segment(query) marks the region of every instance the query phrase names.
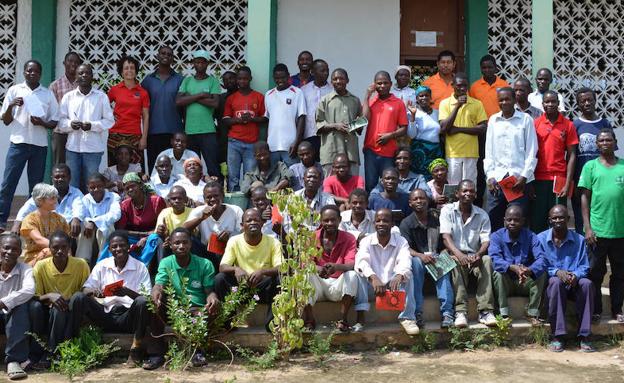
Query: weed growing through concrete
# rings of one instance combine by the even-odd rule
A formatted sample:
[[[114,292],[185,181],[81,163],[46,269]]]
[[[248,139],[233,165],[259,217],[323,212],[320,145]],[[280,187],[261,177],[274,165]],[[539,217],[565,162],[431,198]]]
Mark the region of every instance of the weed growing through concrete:
[[[550,334],[548,328],[544,326],[534,326],[536,327],[531,327],[528,334],[529,342],[543,347],[547,347],[549,343]]]
[[[327,362],[334,358],[331,354],[331,343],[336,332],[333,331],[328,334],[330,335],[324,336],[320,332],[315,332],[309,339],[307,343],[307,349],[314,357],[319,366],[323,368]]]
[[[424,331],[417,335],[418,336],[413,337],[417,342],[411,347],[411,351],[414,353],[420,354],[432,351],[436,348],[438,339],[437,334],[432,332],[426,332]]]

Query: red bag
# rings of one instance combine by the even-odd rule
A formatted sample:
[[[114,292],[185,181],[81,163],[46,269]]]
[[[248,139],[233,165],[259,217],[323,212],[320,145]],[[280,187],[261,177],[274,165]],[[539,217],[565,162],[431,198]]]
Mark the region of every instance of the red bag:
[[[386,290],[384,294],[380,296],[376,296],[376,310],[397,311],[403,311],[405,307],[405,291],[394,291]]]

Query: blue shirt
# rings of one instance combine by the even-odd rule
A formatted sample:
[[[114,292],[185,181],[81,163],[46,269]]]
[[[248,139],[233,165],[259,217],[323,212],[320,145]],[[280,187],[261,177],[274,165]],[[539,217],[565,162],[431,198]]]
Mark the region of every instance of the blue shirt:
[[[387,208],[393,210],[400,210],[404,213],[404,218],[410,215],[412,211],[409,206],[409,195],[397,190],[395,199],[388,199],[383,197],[381,193],[370,194],[368,206],[370,210],[376,211],[382,208]]]
[[[510,238],[508,229],[502,228],[491,234],[488,253],[492,260],[494,270],[500,273],[506,273],[511,265],[517,265],[521,264],[528,267],[532,271],[534,279],[540,277],[547,269],[548,264],[544,250],[537,236],[533,232],[526,228],[522,228],[517,239],[513,240]]]
[[[604,118],[593,121],[588,121],[580,118],[576,118],[573,123],[576,128],[579,141],[577,152],[577,161],[574,175],[574,179],[578,182],[583,166],[589,161],[598,157],[599,157],[599,153],[596,141],[597,136],[601,129],[605,128],[612,129],[610,122]]]
[[[74,217],[82,220],[82,203],[83,193],[77,188],[70,186],[68,192],[57,205],[54,211],[63,216],[68,224],[69,224]],[[37,207],[32,197],[31,196],[19,210],[16,217],[16,221],[23,221],[26,216],[32,212],[36,211]]]
[[[293,175],[290,180],[291,188],[295,191],[303,189],[304,185],[304,175],[307,168],[300,161],[290,166],[289,168]],[[321,165],[316,161],[314,165],[319,171],[321,176],[320,180],[322,185],[323,179],[323,170]]]
[[[556,276],[557,270],[563,270],[571,272],[579,279],[587,276],[589,271],[589,262],[586,245],[584,237],[569,229],[566,239],[563,242],[560,247],[556,247],[552,239],[552,229],[549,229],[537,235],[544,248],[549,262],[548,269],[548,273],[549,277]]]
[[[183,80],[182,76],[171,69],[170,76],[163,82],[156,72],[150,74],[146,76],[140,85],[149,93],[150,102],[149,113],[150,117],[149,122],[149,135],[160,134],[170,134],[183,131],[182,120],[175,102],[179,88]]]
[[[83,211],[81,219],[85,222],[93,222],[103,234],[106,239],[114,228],[114,224],[121,218],[120,201],[119,195],[113,192],[105,191],[104,197],[98,204],[89,193],[82,198]]]
[[[289,80],[290,84],[296,87],[301,88],[304,84],[302,84],[301,80],[300,73],[298,73],[296,74],[291,76]],[[310,74],[309,79],[306,83],[306,84],[315,81],[314,80],[314,76]]]
[[[427,181],[424,176],[410,171],[406,178],[399,177],[399,182],[397,190],[409,195],[414,189],[419,189],[424,190],[428,198],[432,199],[432,193]],[[384,190],[380,180],[376,186],[370,193],[372,197],[372,194],[380,193]]]

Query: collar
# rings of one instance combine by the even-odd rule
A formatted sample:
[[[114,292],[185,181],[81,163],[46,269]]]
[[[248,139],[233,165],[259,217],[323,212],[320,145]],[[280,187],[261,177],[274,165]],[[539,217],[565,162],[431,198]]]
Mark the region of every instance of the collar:
[[[392,85],[392,90],[395,90],[399,92],[402,92],[406,90],[413,90],[409,85],[409,84],[402,88],[400,88],[395,84]]]
[[[494,116],[497,121],[508,121],[514,119],[522,119],[523,115],[521,115],[525,112],[515,109],[513,115],[509,118],[504,117],[502,111],[497,112]],[[514,106],[517,107],[517,105]]]
[[[405,181],[415,179],[419,178],[417,177],[419,176],[415,173],[411,171],[409,171],[407,177],[403,178],[399,175],[399,181]]]
[[[116,85],[116,86],[120,88],[124,88],[130,90],[140,90],[141,88],[141,86],[139,82],[137,81],[136,85],[134,87],[130,88],[128,88],[123,80],[121,82]]]
[[[327,97],[331,99],[332,99],[336,97],[355,97],[347,90],[345,95],[340,95],[334,90],[330,92]]]
[[[467,95],[467,100],[465,105],[474,103],[475,101],[475,99]],[[457,99],[455,98],[454,93],[449,97],[451,100],[451,104],[453,104],[457,103]]]
[[[92,85],[90,90],[89,93],[85,94],[81,92],[79,87],[78,86],[75,90],[76,94],[85,97],[87,97],[98,92],[99,90],[95,87]]]
[[[155,175],[150,178],[151,182],[155,185],[171,185],[177,181],[177,179],[173,173],[171,174],[169,178],[169,182],[167,183],[166,184],[161,181],[160,177],[157,172]]]
[[[391,231],[390,234],[390,238],[388,243],[384,249],[390,246],[395,247],[397,246],[396,242],[395,233]],[[372,236],[371,241],[371,245],[376,245],[381,247],[381,245],[379,242],[377,233],[375,232]]]
[[[14,266],[10,272],[8,274],[5,280],[9,280],[11,278],[20,274],[21,274],[21,269],[24,267],[19,265],[21,264],[24,265],[24,264],[18,261]]]
[[[138,270],[136,261],[137,262],[133,257],[129,255],[128,259],[123,269],[119,271],[115,264],[114,259],[112,256],[104,260],[108,262],[103,262],[103,267],[110,269],[121,274],[127,271],[134,271]]]
[[[100,204],[108,200],[113,198],[113,196],[114,192],[109,192],[111,191],[106,190],[103,198],[100,202],[96,202],[90,193],[87,193],[85,196],[89,202],[91,202],[95,204]]]
[[[570,229],[568,229],[567,234],[565,239],[563,240],[562,245],[568,242],[570,242],[574,243],[575,241],[575,237]],[[546,237],[547,235],[547,243],[554,246],[553,237],[553,230],[551,227],[547,232]]]
[[[43,90],[43,87],[40,82],[39,84],[35,89],[31,89],[26,83],[25,81],[17,85],[25,89],[32,90],[30,91],[34,93]]]
[[[159,76],[158,75],[158,70],[155,70],[155,71],[149,74],[149,76],[154,77],[160,80]],[[177,72],[176,72],[172,69],[174,68],[170,68],[169,75],[170,73],[170,78],[175,76],[176,74],[177,76]]]
[[[477,207],[473,204],[472,206],[471,213],[468,220],[467,221],[471,219],[475,216],[480,214],[481,213],[477,211]],[[459,207],[459,201],[457,201],[453,203],[453,210],[455,211],[461,215],[462,213]]]
[[[73,82],[69,80],[65,73],[62,76],[62,77],[64,80],[65,81],[73,86],[75,85],[77,86],[76,78]]]
[[[73,257],[68,255],[68,259],[67,264],[63,272],[59,271],[55,264],[54,264],[53,259],[54,258],[50,257],[50,262],[52,271],[52,275],[60,275],[69,274],[68,271],[70,268],[73,261]]]
[[[193,254],[189,254],[190,260],[190,261],[187,267],[183,267],[178,264],[177,259],[175,254],[171,255],[173,256],[174,266],[176,270],[189,270],[193,269],[194,258]]]
[[[505,228],[503,228],[503,241],[509,244],[512,244],[518,242],[524,242],[527,235],[528,229],[524,228],[522,228],[516,241],[511,239],[509,234],[509,230]]]
[[[410,215],[412,218],[415,228],[427,229],[428,227],[421,222],[418,217],[416,213],[417,212],[412,212]],[[427,218],[429,222],[430,220],[434,218],[432,215],[431,210],[427,210]]]

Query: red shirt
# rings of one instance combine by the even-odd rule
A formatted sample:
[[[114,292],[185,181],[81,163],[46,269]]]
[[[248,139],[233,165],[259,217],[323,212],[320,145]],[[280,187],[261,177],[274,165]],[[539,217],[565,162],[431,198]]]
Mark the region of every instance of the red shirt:
[[[364,148],[372,150],[376,155],[386,157],[393,157],[397,148],[396,140],[392,139],[382,146],[378,146],[376,142],[379,135],[396,131],[399,126],[407,126],[408,124],[406,107],[403,101],[391,94],[389,97],[383,100],[376,97],[369,101],[370,111],[370,116],[365,138]]]
[[[364,189],[364,179],[360,176],[352,176],[346,183],[341,183],[335,175],[331,175],[324,180],[323,185],[323,191],[331,194],[338,197],[344,198],[348,198],[350,193],[355,189],[358,188]]]
[[[263,116],[265,112],[264,103],[264,97],[260,92],[252,91],[248,95],[244,95],[239,91],[236,92],[227,97],[224,109],[223,118],[239,118],[245,113],[250,113],[251,117]],[[246,124],[239,124],[231,125],[228,135],[228,137],[239,140],[246,143],[254,143],[258,141],[259,133],[259,127],[257,123],[250,122]]]
[[[150,103],[149,96],[146,90],[138,84],[134,87],[130,89],[126,87],[123,81],[109,89],[108,95],[109,101],[115,103],[113,113],[116,122],[110,130],[111,133],[115,133],[137,135],[141,135],[141,128],[142,112],[143,108],[149,108]]]
[[[566,177],[567,166],[566,155],[567,147],[573,145],[577,145],[579,142],[576,130],[572,122],[560,113],[554,125],[546,118],[546,114],[543,114],[534,121],[538,141],[537,164],[535,171],[535,180],[553,180],[555,176]]]
[[[357,250],[357,246],[355,237],[346,231],[338,230],[337,236],[333,247],[330,253],[324,251],[320,259],[315,259],[315,263],[319,266],[323,266],[327,263],[348,264],[355,263],[355,257]],[[316,230],[317,246],[321,249],[323,249],[321,237],[323,229]],[[331,278],[338,278],[342,273],[342,271],[337,271],[331,275]]]
[[[145,205],[142,210],[136,209],[132,202],[131,198],[127,198],[120,203],[121,213],[121,218],[115,225],[116,229],[123,229],[133,231],[140,231],[145,232],[154,230],[159,213],[167,206],[163,198],[157,195],[150,195],[145,201]]]

